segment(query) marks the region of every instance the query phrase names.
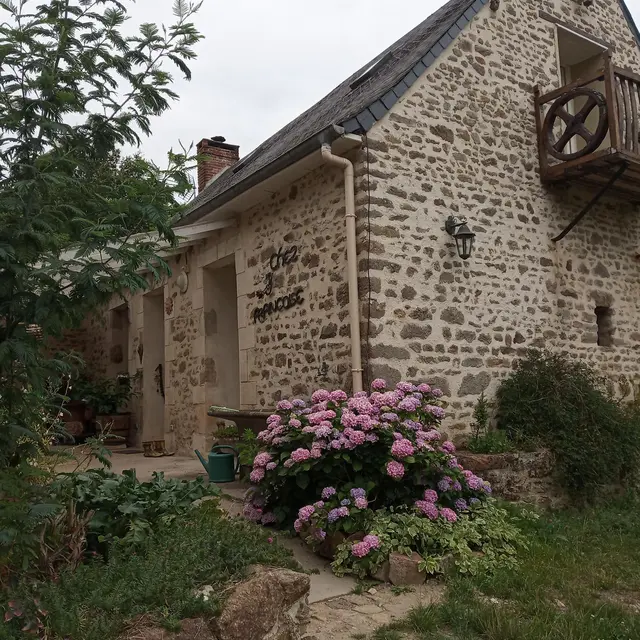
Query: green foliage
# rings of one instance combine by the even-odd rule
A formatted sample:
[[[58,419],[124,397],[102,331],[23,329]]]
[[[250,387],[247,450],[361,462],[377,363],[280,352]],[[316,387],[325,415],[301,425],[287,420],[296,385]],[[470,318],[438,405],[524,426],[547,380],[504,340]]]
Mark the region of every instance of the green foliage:
[[[214,484],[205,484],[203,477],[192,481],[164,478],[163,473],[154,473],[153,480],[148,482],[139,482],[133,470],[125,471],[120,475],[100,469],[93,469],[61,476],[51,487],[52,496],[59,503],[73,502],[78,512],[93,514],[88,526],[88,533],[94,541],[116,542],[125,546],[145,540],[155,526],[161,523],[169,523],[182,517],[190,508],[194,501],[206,496],[219,495],[219,490]]]
[[[575,498],[593,499],[600,489],[608,485],[623,484],[629,481],[640,464],[640,411],[622,406],[610,396],[603,381],[584,363],[569,360],[564,356],[531,350],[526,359],[520,361],[515,372],[502,382],[497,392],[497,424],[517,446],[527,448],[541,446],[548,447],[554,453],[566,487]]]
[[[132,377],[123,374],[114,379],[100,378],[91,380],[84,378],[75,382],[73,390],[74,396],[86,403],[93,410],[96,415],[113,415],[119,413],[128,403],[135,394],[132,387]]]
[[[244,576],[249,566],[257,564],[298,568],[289,552],[277,543],[268,543],[266,532],[244,520],[223,518],[214,504],[206,503],[200,507],[189,511],[173,522],[162,524],[132,552],[130,547],[116,547],[106,564],[98,560],[81,565],[77,570],[63,573],[58,581],[40,584],[35,589],[25,581],[13,588],[0,599],[0,612],[3,616],[9,609],[9,601],[19,606],[22,614],[19,618],[13,618],[0,629],[0,639],[12,640],[25,637],[19,632],[25,620],[37,618],[37,605],[47,613],[40,617],[50,637],[89,640],[114,640],[122,636],[128,621],[145,613],[151,621],[169,626],[178,620],[199,615],[214,616],[220,608],[226,587]],[[205,584],[214,587],[210,600],[206,601],[195,595],[194,590]]]
[[[492,499],[476,504],[467,513],[459,514],[456,523],[447,522],[443,517],[433,520],[401,510],[378,510],[368,528],[369,533],[379,538],[380,546],[361,558],[352,555],[352,543],[348,541],[339,546],[332,567],[337,575],[352,573],[360,577],[373,574],[393,552],[410,554],[415,551],[423,557],[420,569],[430,574],[443,572],[449,558],[459,572],[473,574],[492,572],[502,566],[516,566],[518,550],[526,548],[526,539],[512,516]]]
[[[472,428],[472,435],[471,439],[468,443],[467,447],[471,452],[488,454],[495,453],[502,453],[514,450],[513,444],[503,431],[492,430],[490,426],[490,412],[491,404],[482,392],[473,410],[474,421],[471,426]]]
[[[255,457],[260,450],[260,444],[255,433],[251,429],[246,429],[238,446],[240,464],[245,465],[252,465]]]
[[[192,160],[188,149],[168,153],[167,167],[161,168],[139,156],[122,160],[119,154],[123,144],[137,146],[150,132],[151,119],[163,113],[178,96],[172,89],[172,66],[189,78],[187,62],[195,58],[193,47],[201,37],[190,20],[198,6],[188,2],[175,2],[175,24],[162,29],[152,24],[141,25],[137,34],[128,35],[122,30],[127,16],[124,4],[117,1],[56,0],[40,3],[21,1],[0,3],[0,267],[0,466],[14,465],[34,455],[44,445],[50,429],[40,428],[43,416],[56,415],[61,399],[50,392],[51,381],[71,372],[69,363],[47,352],[48,339],[60,337],[66,329],[79,326],[88,312],[125,289],[136,291],[151,285],[142,272],[145,268],[155,277],[168,266],[158,255],[160,245],[167,246],[176,241],[170,224],[180,215],[184,200],[193,189],[187,171]]]
[[[222,426],[217,427],[215,434],[216,438],[227,439],[235,439],[239,437],[239,432],[238,428],[235,424],[231,423],[227,423]]]

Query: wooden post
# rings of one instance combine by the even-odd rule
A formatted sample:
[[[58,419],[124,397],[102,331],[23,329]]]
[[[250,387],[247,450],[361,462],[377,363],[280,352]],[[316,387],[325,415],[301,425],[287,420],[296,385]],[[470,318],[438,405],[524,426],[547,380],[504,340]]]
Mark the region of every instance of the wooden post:
[[[620,150],[620,135],[616,89],[615,72],[611,57],[611,51],[607,50],[604,54],[604,78],[608,112],[611,147],[614,151]]]

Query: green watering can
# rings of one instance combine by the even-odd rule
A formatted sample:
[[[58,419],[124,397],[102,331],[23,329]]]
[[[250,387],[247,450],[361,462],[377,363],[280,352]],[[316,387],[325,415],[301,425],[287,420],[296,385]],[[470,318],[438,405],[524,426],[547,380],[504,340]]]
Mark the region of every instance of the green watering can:
[[[197,450],[194,450],[208,474],[209,481],[215,483],[220,483],[233,482],[239,467],[239,455],[236,449],[227,445],[214,445],[208,455],[208,461],[205,460],[201,453]],[[230,449],[234,453],[218,453],[222,449]]]

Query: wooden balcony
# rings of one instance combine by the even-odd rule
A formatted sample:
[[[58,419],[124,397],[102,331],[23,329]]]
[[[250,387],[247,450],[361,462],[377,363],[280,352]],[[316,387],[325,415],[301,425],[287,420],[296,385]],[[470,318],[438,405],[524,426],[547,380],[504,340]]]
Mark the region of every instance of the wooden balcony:
[[[606,55],[602,71],[587,79],[582,79],[545,94],[536,89],[535,102],[541,175],[543,181],[549,183],[576,181],[603,188],[607,185],[611,191],[629,196],[635,201],[640,201],[640,75],[614,66]]]

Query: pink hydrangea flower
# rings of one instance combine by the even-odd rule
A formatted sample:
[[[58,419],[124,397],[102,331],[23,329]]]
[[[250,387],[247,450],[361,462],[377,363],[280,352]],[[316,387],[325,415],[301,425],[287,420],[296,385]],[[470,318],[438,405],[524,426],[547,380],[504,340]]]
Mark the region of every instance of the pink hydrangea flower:
[[[377,391],[384,390],[387,386],[387,384],[385,380],[381,378],[378,378],[372,381],[371,385],[372,389],[377,390]]]
[[[394,460],[387,463],[386,468],[387,474],[391,477],[395,479],[399,479],[403,477],[405,472],[405,468],[403,464]]]
[[[432,405],[427,405],[424,409],[427,413],[429,413],[438,419],[443,419],[445,416],[445,410],[440,407]]]
[[[265,468],[258,467],[253,470],[250,474],[250,481],[253,483],[260,483],[264,479],[265,475]]]
[[[368,433],[366,436],[366,441],[369,442],[374,443],[378,441],[379,439],[377,435],[373,433]]]
[[[423,500],[419,500],[415,502],[416,508],[424,515],[431,520],[437,519],[439,514],[438,509],[433,503]]]
[[[375,408],[369,401],[366,397],[352,397],[348,402],[348,406],[351,411],[356,411],[360,414],[371,414],[375,413]]]
[[[441,448],[444,451],[448,453],[454,453],[456,449],[455,445],[450,441],[446,441],[442,443]]]
[[[283,465],[285,468],[289,468],[293,466],[295,463],[293,459],[290,458],[284,461]]]
[[[440,432],[434,429],[429,431],[428,431],[425,436],[425,440],[426,439],[430,441],[438,440],[442,437],[441,436]]]
[[[405,458],[414,454],[415,450],[412,444],[408,439],[402,438],[402,439],[394,441],[391,450],[392,455],[397,458]]]
[[[432,395],[437,398],[442,397],[443,395],[443,391],[438,388],[433,388],[431,391]]]
[[[467,483],[470,489],[475,490],[480,490],[483,488],[484,482],[481,478],[472,474],[472,475],[467,478]]]
[[[374,422],[371,416],[366,414],[364,414],[355,416],[355,421],[356,425],[360,427],[364,431],[370,430],[374,428]]]
[[[417,390],[422,393],[431,393],[431,386],[425,383],[422,383],[417,386]]]
[[[290,459],[296,463],[303,462],[307,460],[311,457],[311,453],[308,449],[302,448],[298,448],[291,453]]]
[[[348,396],[343,390],[334,390],[329,395],[329,400],[335,403],[338,403],[346,401]]]
[[[380,542],[379,537],[375,535],[369,534],[364,537],[363,542],[367,543],[371,549],[378,549],[380,546]]]
[[[368,506],[368,502],[366,498],[358,497],[359,498],[355,498],[354,503],[355,506],[360,509],[366,509]]]
[[[325,502],[321,500],[319,501],[315,502],[313,506],[317,509],[321,509],[325,506]]]
[[[261,523],[265,525],[273,524],[278,520],[273,512],[268,512],[264,514],[263,514],[261,518]]]
[[[433,503],[437,502],[438,498],[438,495],[436,491],[432,489],[427,489],[424,493],[424,499],[426,502]]]
[[[341,441],[342,440],[337,439],[333,439],[330,444],[331,448],[337,450],[341,449],[343,445]]]
[[[349,441],[356,445],[360,445],[364,443],[366,438],[366,434],[361,431],[353,431],[349,436]]]
[[[335,495],[336,495],[336,489],[333,487],[325,487],[322,491],[321,495],[324,500],[326,500]]]
[[[311,516],[315,511],[315,507],[312,505],[306,505],[299,509],[298,514],[298,518],[304,522],[308,521]]]
[[[251,504],[245,504],[243,511],[243,516],[247,519],[253,522],[259,522],[262,517],[262,509],[255,506]]]
[[[332,433],[332,426],[321,425],[316,428],[315,433],[317,438],[329,437]]]
[[[344,506],[342,506],[337,509],[337,513],[339,517],[345,517],[349,516],[349,511],[348,507]]]
[[[311,397],[312,403],[317,403],[324,402],[330,399],[330,392],[324,389],[319,389],[314,392]]]
[[[270,431],[266,430],[263,430],[258,433],[257,438],[259,440],[263,441],[267,441],[272,438]]]
[[[297,519],[294,523],[294,528],[297,533],[298,533],[303,529],[304,525],[304,524],[301,520]]]
[[[411,383],[405,382],[400,382],[396,384],[396,389],[404,393],[410,393],[414,391],[416,386]]]
[[[367,542],[361,541],[353,544],[351,551],[352,555],[359,558],[365,557],[370,552],[371,548]]]
[[[276,426],[280,425],[282,420],[281,416],[280,416],[276,414],[272,414],[267,418],[266,422],[268,426]]]
[[[295,418],[291,418],[293,419],[290,419],[288,425],[294,428],[300,428],[302,424],[301,421]]]
[[[440,514],[443,518],[449,522],[453,522],[452,523],[457,521],[457,514],[452,509],[448,508],[444,508],[440,509]]]
[[[253,467],[266,467],[267,464],[272,461],[272,457],[270,453],[266,452],[259,452],[255,457],[253,463]]]
[[[293,409],[293,405],[290,401],[286,400],[282,400],[278,402],[277,406],[277,410],[284,411],[289,411]]]
[[[266,465],[266,469],[267,471],[271,471],[273,470],[277,467],[277,463],[275,462],[270,462]]]
[[[318,459],[322,457],[322,450],[316,447],[313,447],[310,454],[312,459]]]

